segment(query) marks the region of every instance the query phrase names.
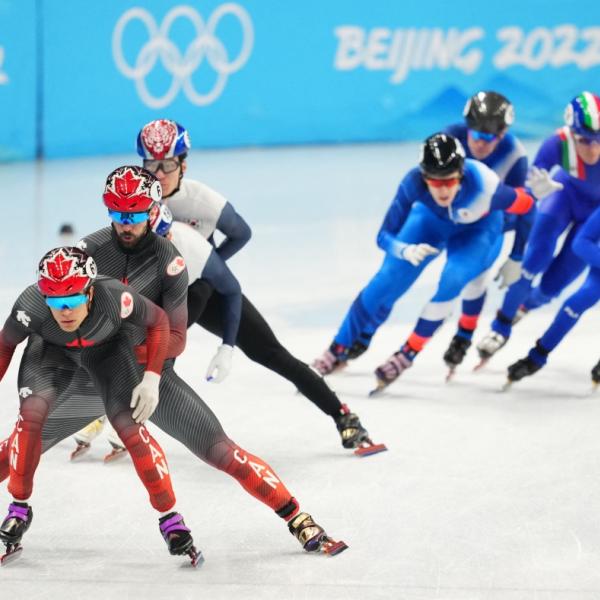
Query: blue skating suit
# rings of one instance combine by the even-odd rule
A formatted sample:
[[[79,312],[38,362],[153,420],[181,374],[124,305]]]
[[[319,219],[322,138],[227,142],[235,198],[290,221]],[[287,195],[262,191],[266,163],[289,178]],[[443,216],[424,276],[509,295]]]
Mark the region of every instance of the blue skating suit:
[[[555,170],[554,179],[563,184],[564,188],[543,199],[540,203],[525,253],[521,278],[509,288],[502,307],[492,325],[492,329],[507,338],[510,336],[512,321],[520,305],[524,304],[527,309],[535,308],[555,297],[582,272],[587,265],[573,250],[573,239],[585,221],[600,204],[600,161],[594,165],[585,165],[576,154],[573,138],[569,128],[564,127],[543,143],[534,161],[534,165],[547,170]],[[554,257],[557,239],[571,226],[559,253]],[[543,274],[539,286],[532,292],[533,279],[539,274]]]
[[[524,186],[528,167],[528,162],[525,149],[514,135],[507,133],[499,143],[493,152],[482,162],[496,173],[501,182],[516,188]],[[462,313],[459,322],[459,335],[470,339],[474,331],[485,300],[487,278],[487,269],[466,286],[463,292]],[[535,209],[524,215],[504,214],[503,232],[515,231],[515,237],[510,256],[514,261],[521,261],[526,243],[534,219]],[[397,297],[387,306],[382,306],[371,322],[360,334],[358,341],[366,346],[370,344],[371,338],[382,323],[388,318]],[[467,158],[473,158],[467,143],[467,126],[462,124],[448,126],[445,132],[459,139],[465,150]],[[378,237],[378,245],[385,250],[380,241],[382,231]],[[384,221],[382,232],[386,225]]]
[[[440,207],[432,198],[418,168],[414,168],[404,177],[388,210],[377,239],[379,245],[386,253],[382,266],[354,301],[335,338],[334,343],[348,347],[361,338],[361,333],[372,328],[393,303],[406,292],[433,258],[429,257],[416,267],[407,261],[396,257],[404,244],[427,243],[441,250],[447,249],[447,259],[435,295],[425,309],[415,331],[417,352],[450,312],[453,302],[466,284],[488,268],[495,260],[501,248],[503,221],[502,211],[525,212],[531,208],[533,199],[523,191],[501,184],[497,175],[482,163],[467,158],[460,189],[450,207]]]
[[[576,256],[591,268],[582,286],[565,301],[550,327],[538,341],[535,347],[531,349],[528,355],[538,366],[543,366],[546,362],[548,353],[552,351],[575,325],[583,313],[597,303],[600,298],[600,208],[597,208],[574,237],[572,249]]]

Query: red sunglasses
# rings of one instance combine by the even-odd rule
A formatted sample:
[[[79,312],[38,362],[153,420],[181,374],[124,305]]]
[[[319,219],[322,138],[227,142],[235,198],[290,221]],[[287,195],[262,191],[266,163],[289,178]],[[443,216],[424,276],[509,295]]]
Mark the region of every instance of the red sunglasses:
[[[435,188],[448,187],[452,187],[460,183],[461,179],[459,177],[439,179],[440,178],[432,178],[425,176],[424,178],[427,184]]]

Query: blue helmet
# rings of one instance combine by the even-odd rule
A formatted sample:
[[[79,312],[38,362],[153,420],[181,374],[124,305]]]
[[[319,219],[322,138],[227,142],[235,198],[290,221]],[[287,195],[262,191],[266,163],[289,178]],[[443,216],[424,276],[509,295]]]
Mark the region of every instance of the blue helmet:
[[[152,231],[161,236],[166,236],[170,230],[173,222],[173,217],[171,212],[167,205],[163,203],[157,203],[151,208],[149,219],[149,224]]]
[[[564,115],[565,124],[576,134],[580,135],[600,141],[600,98],[596,95],[590,92],[584,91],[570,101],[565,110]]]
[[[156,160],[175,157],[187,154],[191,147],[190,137],[186,129],[175,121],[162,119],[152,121],[144,126],[139,133],[137,139],[137,151],[139,155],[145,159]]]

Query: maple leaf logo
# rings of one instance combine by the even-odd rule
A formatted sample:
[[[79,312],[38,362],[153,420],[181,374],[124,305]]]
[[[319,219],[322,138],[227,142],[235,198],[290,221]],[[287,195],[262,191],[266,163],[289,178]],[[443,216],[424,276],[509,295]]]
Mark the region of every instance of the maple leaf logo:
[[[56,280],[60,280],[67,275],[70,271],[73,263],[73,259],[66,258],[64,254],[60,253],[55,257],[54,261],[47,263],[48,273],[50,277]]]
[[[131,171],[127,170],[124,175],[125,176],[115,178],[115,189],[116,193],[122,196],[128,197],[136,193],[142,181],[140,178],[135,177]]]

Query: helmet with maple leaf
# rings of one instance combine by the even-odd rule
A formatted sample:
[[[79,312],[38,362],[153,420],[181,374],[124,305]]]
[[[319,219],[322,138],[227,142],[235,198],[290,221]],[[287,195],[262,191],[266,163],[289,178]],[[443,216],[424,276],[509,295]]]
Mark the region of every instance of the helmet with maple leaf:
[[[155,203],[162,199],[162,188],[157,178],[150,172],[139,166],[123,166],[116,169],[107,176],[103,196],[103,201],[106,207],[110,210],[122,212],[148,212]]]
[[[69,296],[85,292],[92,283],[97,274],[96,262],[86,252],[77,247],[67,246],[61,246],[53,249],[46,253],[39,262],[37,283],[39,291],[45,296]]]

